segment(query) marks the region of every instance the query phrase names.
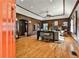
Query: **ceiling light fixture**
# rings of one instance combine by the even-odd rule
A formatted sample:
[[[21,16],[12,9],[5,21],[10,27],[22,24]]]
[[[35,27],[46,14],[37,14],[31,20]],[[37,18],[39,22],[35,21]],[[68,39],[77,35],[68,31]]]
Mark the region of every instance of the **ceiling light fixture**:
[[[23,2],[25,0],[20,0]]]
[[[53,0],[50,0],[51,3]]]
[[[31,21],[28,22],[31,23]]]
[[[18,20],[16,17],[16,22]]]
[[[56,6],[52,7],[55,8],[55,7]]]

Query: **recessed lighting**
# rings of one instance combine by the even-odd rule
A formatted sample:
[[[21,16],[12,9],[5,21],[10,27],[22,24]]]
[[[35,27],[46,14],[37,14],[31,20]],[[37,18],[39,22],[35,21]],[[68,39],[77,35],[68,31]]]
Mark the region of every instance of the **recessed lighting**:
[[[20,0],[23,2],[25,0]]]
[[[52,7],[55,8],[55,7],[56,6]]]
[[[53,0],[50,0],[51,3]]]

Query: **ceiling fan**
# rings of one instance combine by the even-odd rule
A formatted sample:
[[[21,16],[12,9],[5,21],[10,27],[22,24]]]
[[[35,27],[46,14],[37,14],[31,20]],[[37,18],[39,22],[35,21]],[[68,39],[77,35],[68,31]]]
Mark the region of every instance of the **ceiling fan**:
[[[44,18],[49,17],[51,17],[62,16],[65,14],[63,13],[55,15],[53,15],[49,14],[49,11],[45,11],[40,13],[41,14],[45,13],[45,14]]]
[[[46,14],[45,17],[45,18],[48,17],[54,17],[48,13],[50,12],[48,11],[44,11],[39,13],[40,14]]]

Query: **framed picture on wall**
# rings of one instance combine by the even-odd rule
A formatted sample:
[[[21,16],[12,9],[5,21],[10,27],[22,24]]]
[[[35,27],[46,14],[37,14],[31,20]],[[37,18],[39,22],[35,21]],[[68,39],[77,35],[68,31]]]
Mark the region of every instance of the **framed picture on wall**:
[[[54,26],[58,26],[58,21],[54,21]]]
[[[63,22],[63,26],[67,26],[66,27],[68,26],[68,22]]]

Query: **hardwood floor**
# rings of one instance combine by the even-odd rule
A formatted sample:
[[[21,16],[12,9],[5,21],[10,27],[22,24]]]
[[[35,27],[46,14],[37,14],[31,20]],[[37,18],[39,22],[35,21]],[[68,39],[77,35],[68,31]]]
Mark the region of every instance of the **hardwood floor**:
[[[75,39],[74,41],[73,38],[69,36],[67,37],[65,37],[65,41],[63,42],[53,42],[55,43],[51,42],[47,42],[36,40],[36,36],[32,36],[28,37],[24,37],[16,40],[16,57],[19,58],[75,58],[79,57],[79,48],[76,42],[75,43]],[[72,51],[74,50],[75,50],[75,53],[74,51],[72,55]]]

